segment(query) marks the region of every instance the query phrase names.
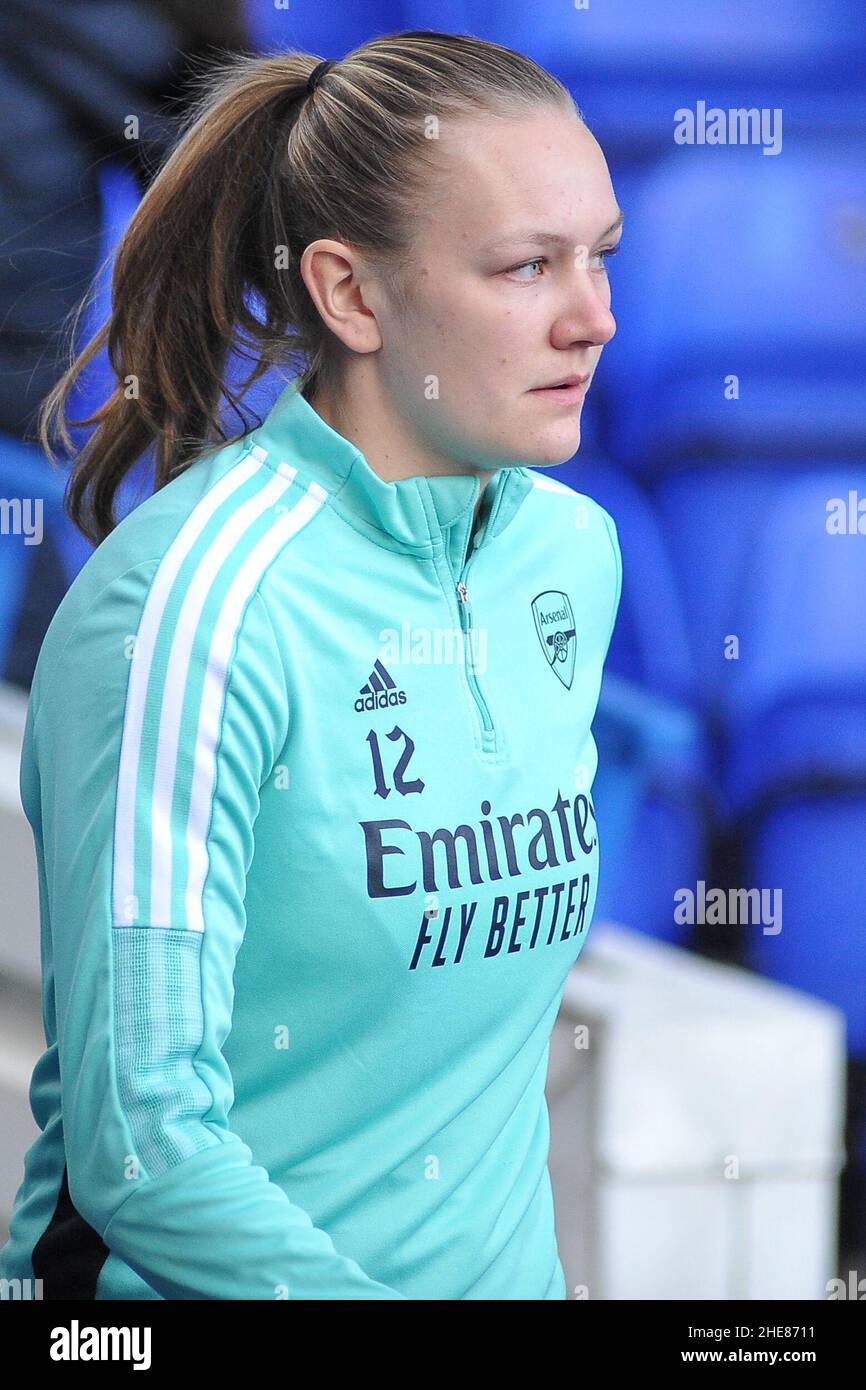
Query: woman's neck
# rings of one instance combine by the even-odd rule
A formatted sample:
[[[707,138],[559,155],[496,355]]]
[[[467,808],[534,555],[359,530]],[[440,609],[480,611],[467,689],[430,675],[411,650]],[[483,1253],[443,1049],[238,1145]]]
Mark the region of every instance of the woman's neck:
[[[366,409],[344,392],[338,397],[324,388],[319,388],[312,397],[306,397],[307,401],[326,423],[360,449],[372,469],[387,483],[415,476],[448,476],[469,474],[479,477],[480,489],[473,516],[472,535],[478,529],[486,488],[492,476],[492,470],[468,463],[462,466],[443,456],[426,453],[407,435],[402,423],[388,419],[388,413],[374,405]]]

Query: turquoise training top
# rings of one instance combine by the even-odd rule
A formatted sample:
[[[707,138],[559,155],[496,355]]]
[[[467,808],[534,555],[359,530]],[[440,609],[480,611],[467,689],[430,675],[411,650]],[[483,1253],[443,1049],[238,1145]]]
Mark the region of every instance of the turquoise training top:
[[[469,474],[382,481],[359,450],[317,415],[292,380],[260,428],[196,462],[134,509],[96,550],[62,600],[43,642],[30,694],[19,782],[38,857],[46,1049],[34,1070],[29,1101],[41,1133],[28,1151],[0,1269],[3,1279],[41,1279],[44,1299],[563,1299],[567,1293],[555,1237],[545,1087],[549,1041],[568,973],[585,942],[596,898],[599,852],[591,790],[598,757],[590,727],[622,588],[617,529],[599,504],[535,469],[512,465],[492,472],[472,536],[479,480]]]

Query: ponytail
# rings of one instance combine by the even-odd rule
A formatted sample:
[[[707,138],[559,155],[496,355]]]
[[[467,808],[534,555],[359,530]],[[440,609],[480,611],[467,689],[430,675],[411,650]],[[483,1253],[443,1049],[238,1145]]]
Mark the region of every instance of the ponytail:
[[[565,88],[529,58],[481,39],[423,31],[375,38],[329,68],[309,53],[235,54],[207,68],[184,124],[180,140],[143,196],[118,246],[112,280],[112,314],[44,400],[39,418],[39,439],[51,459],[53,436],[74,456],[68,423],[96,426],[73,462],[64,505],[79,530],[96,546],[115,528],[115,496],[125,474],[152,445],[156,491],[204,451],[231,442],[221,426],[223,396],[245,424],[239,405],[247,388],[273,365],[287,365],[300,354],[302,390],[308,397],[337,378],[341,346],[324,326],[299,272],[302,250],[316,237],[335,236],[362,248],[401,299],[411,246],[412,222],[424,206],[425,182],[435,171],[435,153],[424,133],[431,115],[456,117],[544,102],[575,107]],[[82,422],[67,416],[68,401],[79,375],[106,345],[117,384],[99,410]],[[237,395],[225,380],[232,349],[256,365]],[[306,87],[315,70],[315,91]]]

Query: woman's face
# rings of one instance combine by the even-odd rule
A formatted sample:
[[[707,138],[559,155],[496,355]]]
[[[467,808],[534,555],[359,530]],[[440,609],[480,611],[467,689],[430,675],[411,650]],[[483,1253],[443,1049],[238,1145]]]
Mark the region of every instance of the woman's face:
[[[378,294],[375,312],[383,338],[378,358],[385,395],[421,445],[440,455],[489,467],[556,464],[569,460],[579,447],[582,401],[533,390],[575,375],[593,376],[603,348],[617,330],[603,253],[620,239],[618,207],[604,156],[595,138],[575,116],[546,109],[530,116],[506,120],[487,117],[442,128],[444,181],[435,191],[413,248],[414,269],[408,280],[409,311],[404,315]]]

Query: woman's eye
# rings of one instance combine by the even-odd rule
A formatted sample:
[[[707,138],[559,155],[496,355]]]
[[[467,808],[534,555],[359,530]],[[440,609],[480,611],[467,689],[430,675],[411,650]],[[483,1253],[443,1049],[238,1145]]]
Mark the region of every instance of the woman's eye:
[[[617,255],[623,243],[619,242],[615,246],[603,249],[595,254],[591,259],[601,261],[603,269],[607,258]],[[546,264],[546,257],[532,259],[510,269],[509,274],[514,275],[523,270],[527,270],[535,266],[542,266]],[[539,275],[532,275],[524,278],[524,283],[530,283],[539,278]]]
[[[544,264],[545,258],[536,258],[532,260],[512,268],[512,269],[509,273],[514,274],[518,271],[537,265],[539,266]],[[533,280],[540,277],[533,276],[528,279]]]
[[[622,243],[620,242],[614,246],[603,250],[597,253],[597,257],[601,258],[603,265],[607,258],[615,255],[619,252]]]

